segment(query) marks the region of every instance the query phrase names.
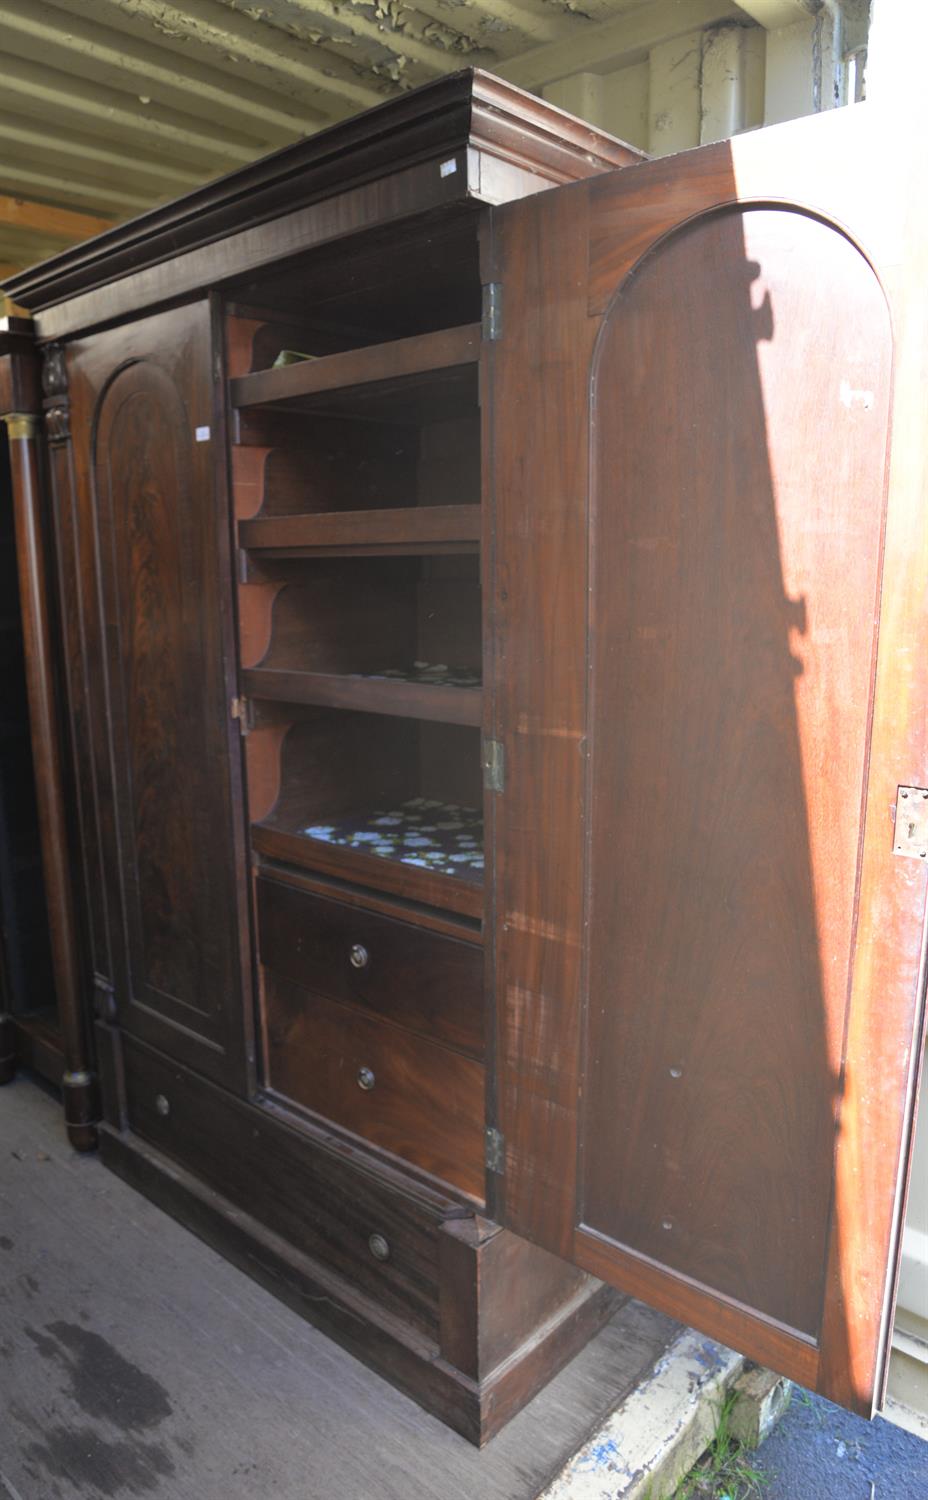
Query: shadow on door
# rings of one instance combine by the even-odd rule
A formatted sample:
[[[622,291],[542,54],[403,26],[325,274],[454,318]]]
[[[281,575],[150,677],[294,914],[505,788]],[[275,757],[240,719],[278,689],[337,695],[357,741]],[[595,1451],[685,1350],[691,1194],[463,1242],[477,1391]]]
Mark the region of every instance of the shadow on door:
[[[840,1276],[840,1202],[833,1223],[831,1189],[843,1091],[842,1070],[876,637],[891,351],[888,311],[876,275],[855,246],[834,228],[789,208],[742,205],[700,216],[657,243],[619,287],[603,322],[593,373],[590,670],[587,868],[590,955],[582,1132],[581,1219],[584,1229],[813,1344],[819,1343],[827,1277]]]

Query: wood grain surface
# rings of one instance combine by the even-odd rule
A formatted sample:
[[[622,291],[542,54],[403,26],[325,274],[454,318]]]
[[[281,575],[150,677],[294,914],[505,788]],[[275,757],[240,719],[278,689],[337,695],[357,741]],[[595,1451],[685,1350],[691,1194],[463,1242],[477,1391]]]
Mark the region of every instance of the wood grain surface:
[[[230,385],[231,404],[235,409],[254,405],[285,406],[327,393],[406,379],[475,363],[479,356],[481,332],[480,324],[440,330],[355,350],[348,350],[234,378]]]
[[[925,874],[891,853],[896,786],[925,776],[925,702],[908,665],[925,621],[913,602],[925,576],[922,553],[904,542],[924,455],[909,421],[892,457],[886,536],[897,540],[890,572],[882,562],[892,363],[891,316],[914,292],[925,227],[902,231],[908,164],[887,151],[879,118],[864,108],[771,130],[502,210],[494,224],[493,272],[510,312],[504,337],[488,354],[494,395],[495,661],[486,712],[505,744],[511,785],[496,811],[499,1122],[506,1138],[505,1223],[762,1361],[869,1414],[879,1391],[923,1000],[919,978]],[[921,379],[914,349],[892,399],[906,411]],[[529,506],[534,546],[522,545]]]
[[[264,983],[268,1041],[267,1083],[275,1093],[302,1105],[455,1185],[482,1202],[484,1178],[483,1065],[471,1058],[351,1007],[332,1002],[268,971]],[[370,1087],[362,1081],[370,1075]]]
[[[267,553],[314,555],[318,550],[330,553],[353,552],[366,548],[402,553],[418,550],[433,554],[437,549],[474,547],[480,536],[480,507],[476,505],[425,505],[409,507],[384,508],[379,510],[264,517],[240,523],[239,534],[241,546]]]
[[[368,211],[355,227],[376,223],[402,207],[406,212],[465,202],[473,196],[499,201],[640,160],[641,152],[498,78],[473,68],[459,71],[303,139],[54,257],[51,261],[16,276],[13,302],[32,309],[61,303],[140,271],[200,253],[205,264],[221,239],[236,239],[251,227],[301,210],[309,223],[324,217],[318,206],[352,188],[363,192]],[[418,189],[396,202],[396,180],[410,164],[420,167]],[[194,285],[219,279],[215,261]],[[485,194],[481,185],[483,159],[492,169]],[[454,160],[456,172],[440,171],[440,162]]]
[[[350,1149],[325,1148],[324,1132],[288,1128],[221,1094],[152,1051],[130,1044],[125,1050],[130,1129],[193,1172],[272,1231],[281,1234],[379,1301],[391,1312],[409,1321],[421,1337],[437,1332],[438,1282],[437,1229],[452,1205],[439,1194],[404,1186],[401,1176],[376,1171],[362,1158],[354,1165]],[[372,1232],[383,1234],[392,1249],[388,1262],[373,1257],[368,1241]]]
[[[482,721],[482,693],[479,687],[455,687],[438,684],[409,682],[378,676],[369,677],[262,667],[244,672],[242,681],[246,697],[289,703],[304,703],[446,723],[479,727]]]
[[[481,951],[476,945],[426,931],[417,926],[299,890],[263,876],[257,882],[259,949],[263,963],[279,974],[331,998],[354,1005],[479,1059],[485,1051]],[[352,963],[353,950],[363,948],[363,963]]]
[[[761,209],[700,219],[656,249],[621,287],[599,337],[592,416],[589,886],[588,1057],[583,1110],[582,1220],[592,1229],[814,1338],[819,1329],[853,920],[879,571],[892,345],[888,313],[880,284],[858,250],[835,230],[798,213]]]
[[[87,675],[99,707],[91,726],[95,755],[117,1007],[124,1027],[235,1086],[241,1077],[246,1032],[238,916],[241,887],[236,871],[233,806],[239,771],[230,754],[233,742],[223,620],[231,605],[231,579],[222,565],[220,503],[213,480],[210,312],[205,302],[83,340],[71,351],[70,372],[76,477],[81,528],[93,543],[80,557],[83,568],[97,555],[92,572],[81,572],[85,608],[98,589],[103,635],[88,618]]]

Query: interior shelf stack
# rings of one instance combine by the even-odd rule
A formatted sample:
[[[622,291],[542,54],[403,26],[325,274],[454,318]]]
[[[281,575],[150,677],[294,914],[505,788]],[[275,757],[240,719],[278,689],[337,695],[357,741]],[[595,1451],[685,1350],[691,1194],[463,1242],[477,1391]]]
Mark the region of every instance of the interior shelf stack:
[[[483,720],[480,565],[479,322],[468,322],[333,350],[311,330],[236,308],[229,320],[230,401],[235,429],[233,480],[240,554],[240,681],[244,705],[253,849],[259,857],[395,898],[480,923],[483,903],[481,728]]]

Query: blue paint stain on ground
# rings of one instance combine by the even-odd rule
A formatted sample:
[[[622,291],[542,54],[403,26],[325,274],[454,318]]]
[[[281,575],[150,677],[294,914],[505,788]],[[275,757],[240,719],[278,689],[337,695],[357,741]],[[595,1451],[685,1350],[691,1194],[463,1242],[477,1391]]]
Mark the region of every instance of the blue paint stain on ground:
[[[721,1369],[726,1357],[726,1351],[712,1341],[706,1340],[693,1352],[696,1360],[706,1371],[713,1372]]]
[[[766,1476],[761,1490],[762,1500],[872,1500],[928,1500],[928,1443],[882,1419],[867,1422],[820,1398],[797,1388],[785,1417],[765,1443],[747,1458]]]
[[[594,1445],[577,1463],[576,1468],[577,1472],[590,1472],[600,1469],[612,1469],[621,1459],[621,1451],[614,1439],[607,1439]]]

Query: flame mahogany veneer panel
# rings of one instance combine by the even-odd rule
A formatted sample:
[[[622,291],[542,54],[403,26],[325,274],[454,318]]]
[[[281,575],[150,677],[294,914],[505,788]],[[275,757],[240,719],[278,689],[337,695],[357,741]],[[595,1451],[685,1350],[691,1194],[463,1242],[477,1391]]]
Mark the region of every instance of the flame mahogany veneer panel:
[[[327,1000],[267,970],[264,979],[267,1026],[267,1074],[269,1087],[278,1095],[306,1107],[403,1158],[482,1202],[484,1181],[484,1064],[356,1008]]]
[[[327,996],[384,1017],[419,1034],[480,1059],[484,1052],[483,957],[479,945],[426,931],[420,927],[304,891],[265,876],[255,882],[261,959],[278,974]],[[361,965],[351,959],[357,945],[364,949]]]
[[[212,441],[197,441],[196,429],[210,431],[212,406],[210,313],[204,302],[80,340],[68,353],[80,527],[96,538],[97,579],[84,578],[85,587],[99,586],[103,633],[88,669],[105,693],[105,714],[93,722],[101,837],[114,956],[114,985],[121,1024],[129,1031],[229,1084],[240,1085],[244,1049],[242,956],[237,921],[244,890],[239,868],[242,832],[237,812],[239,765],[229,707],[233,691],[228,650],[232,587],[221,501],[214,488]]]
[[[590,1228],[814,1338],[819,1332],[849,975],[880,559],[892,342],[886,301],[871,267],[842,233],[796,211],[754,209],[702,218],[657,248],[622,287],[600,334],[593,415],[589,876],[590,966],[584,1133],[583,1217]]]

